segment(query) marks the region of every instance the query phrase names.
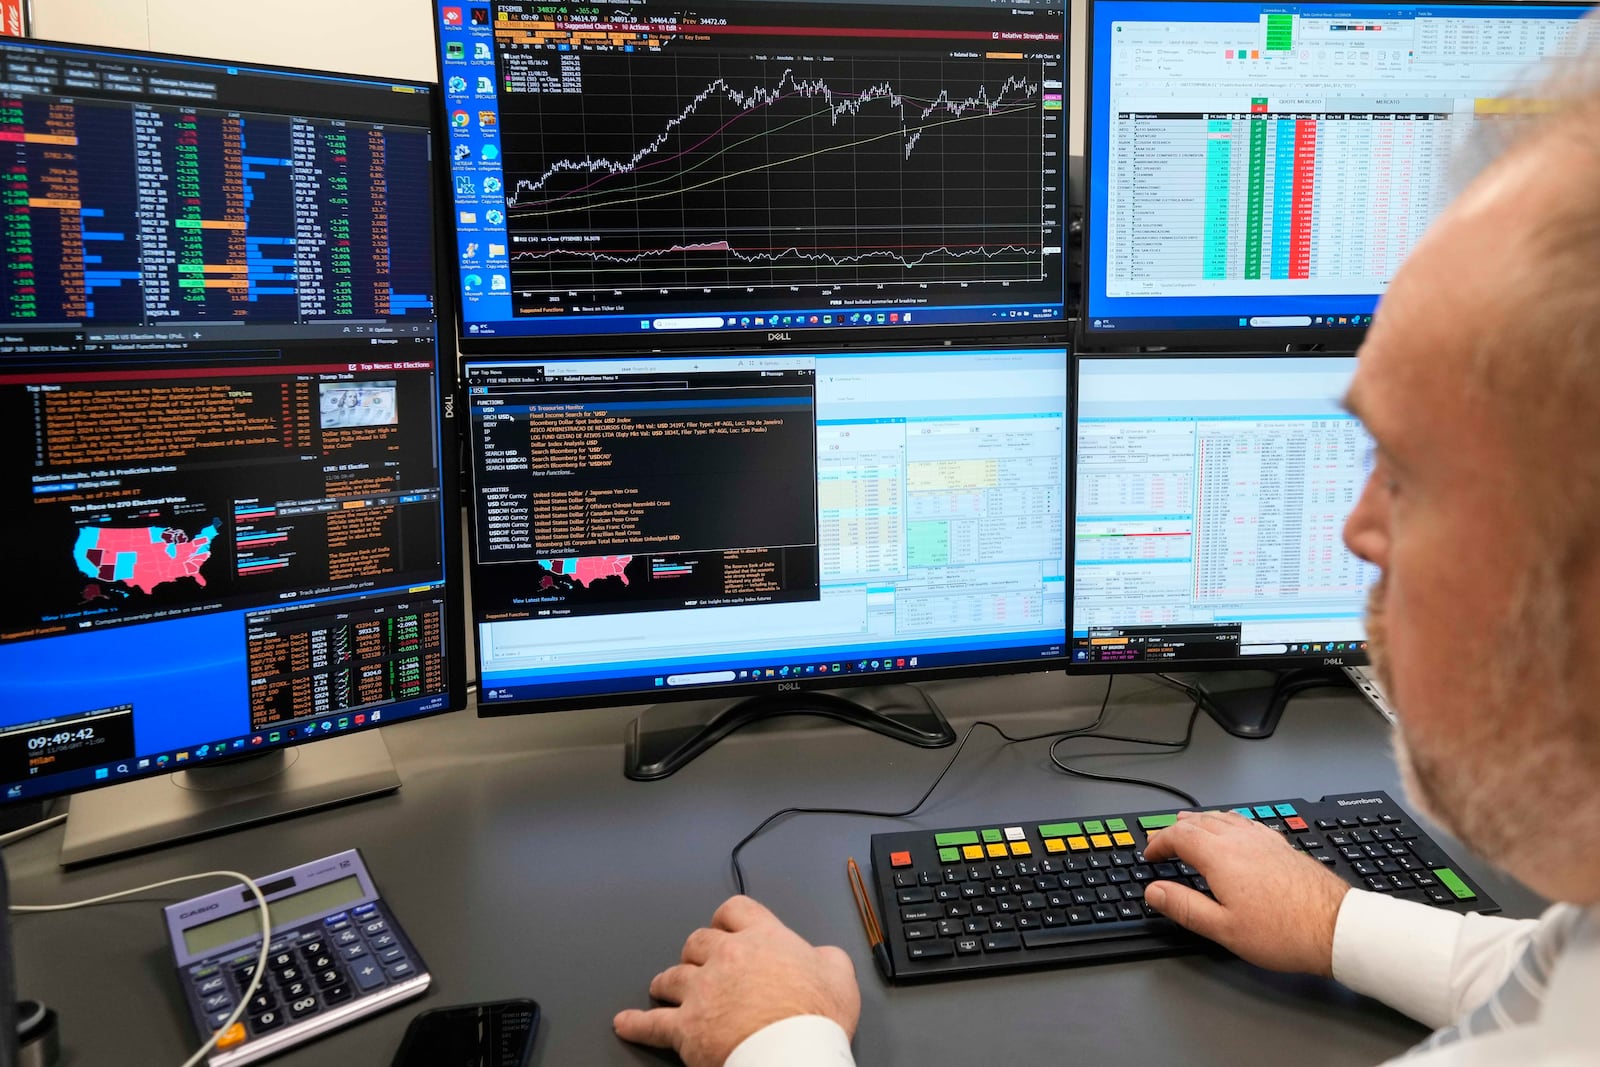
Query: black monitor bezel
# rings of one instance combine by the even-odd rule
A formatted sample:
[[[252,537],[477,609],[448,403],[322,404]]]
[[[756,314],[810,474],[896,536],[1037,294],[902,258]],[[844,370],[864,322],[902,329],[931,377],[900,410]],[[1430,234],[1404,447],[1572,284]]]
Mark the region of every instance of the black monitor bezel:
[[[680,689],[637,689],[627,692],[532,697],[493,703],[476,702],[479,718],[698,701],[730,700],[808,691],[846,690],[894,684],[1065,670],[1070,658],[1070,602],[1060,655],[958,665],[896,669],[842,677],[817,675]],[[595,352],[532,354],[463,356],[459,366],[464,391],[468,364],[504,362],[508,357],[526,360],[639,358],[658,355],[668,358],[688,358],[692,352],[643,353],[636,349]],[[967,350],[1010,350],[1022,348],[1063,352],[1067,377],[1069,422],[1072,410],[1070,393],[1074,350],[1065,340],[1020,345],[999,339],[993,343],[970,343],[961,347]],[[751,349],[751,354],[766,358],[791,355],[852,354],[874,350],[890,351],[931,347],[926,345],[892,344],[864,348],[808,346],[794,350]],[[467,506],[470,537],[467,565],[469,591],[480,579],[475,546],[477,542],[477,507]],[[481,693],[482,663],[475,613],[469,610],[467,622],[471,630]],[[465,455],[468,491],[473,493],[471,456]],[[706,356],[736,355],[738,350],[706,349]],[[462,427],[471,432],[470,414]],[[1069,461],[1072,447],[1070,437],[1066,447]]]
[[[1330,352],[1360,347],[1368,327],[1327,328],[1299,327],[1164,330],[1158,329],[1095,330],[1090,309],[1092,274],[1094,174],[1093,144],[1098,115],[1095,109],[1096,58],[1095,53],[1097,0],[1086,0],[1085,34],[1086,38],[1083,96],[1085,107],[1083,118],[1086,191],[1082,229],[1083,253],[1078,330],[1074,348],[1080,352],[1103,352],[1134,347],[1179,346],[1189,351],[1216,346],[1218,351],[1203,354],[1223,355],[1234,349],[1270,349],[1293,345],[1325,345]],[[1507,0],[1433,0],[1416,6],[1473,8],[1507,6]],[[1596,8],[1598,4],[1582,0],[1529,0],[1535,7]],[[1382,0],[1351,0],[1347,3],[1335,3],[1331,0],[1305,0],[1349,7],[1386,7]],[[1115,0],[1120,3],[1134,2],[1210,4],[1216,0]]]
[[[749,331],[734,335],[700,329],[660,333],[562,333],[504,336],[470,334],[460,301],[462,268],[455,253],[457,232],[449,181],[441,188],[447,209],[442,216],[448,228],[453,300],[459,314],[455,322],[458,350],[463,358],[513,358],[531,351],[557,351],[603,358],[627,345],[630,352],[667,355],[699,349],[768,350],[790,353],[819,348],[876,348],[917,347],[980,342],[992,338],[1014,339],[1020,344],[1072,343],[1077,329],[1069,299],[1073,273],[1067,247],[1072,241],[1068,165],[1074,129],[1071,8],[1069,0],[1061,0],[1061,58],[1063,74],[1063,122],[1060,148],[1061,270],[1060,316],[1056,320],[873,327],[869,332],[843,327]],[[448,103],[445,96],[442,6],[463,6],[448,0],[428,0],[432,21],[433,59],[437,77],[437,121],[440,162],[447,180],[453,177],[449,156]]]
[[[438,250],[439,227],[446,221],[447,200],[438,194],[445,176],[439,160],[439,85],[414,78],[384,77],[253,62],[232,62],[225,59],[28,37],[0,40],[0,46],[68,50],[111,59],[129,58],[230,70],[255,71],[269,75],[350,82],[374,89],[402,87],[428,96],[429,178],[434,191],[435,377],[437,396],[435,423],[439,444],[441,512],[442,589],[446,687],[444,704],[427,712],[415,712],[398,721],[408,722],[460,710],[469,705],[468,662],[462,527],[455,510],[461,494],[458,377],[454,374],[456,316],[453,290],[449,288]],[[35,803],[57,797],[174,774],[191,768],[174,764],[164,768],[152,767],[110,779],[28,792],[18,797],[0,797],[0,806]],[[390,726],[391,722],[370,721],[318,737],[289,738],[242,756],[197,762],[190,766],[211,767]],[[353,118],[348,112],[329,117]]]
[[[1146,361],[1180,359],[1213,359],[1302,360],[1322,358],[1356,359],[1356,351],[1318,352],[1268,352],[1235,350],[1211,352],[1077,352],[1073,355],[1070,386],[1070,409],[1074,416],[1071,442],[1072,468],[1068,483],[1068,543],[1074,546],[1068,565],[1067,590],[1067,626],[1069,646],[1073,641],[1077,575],[1075,537],[1077,510],[1078,467],[1076,462],[1077,422],[1080,409],[1080,370],[1084,361]],[[1209,673],[1303,668],[1367,666],[1370,662],[1369,651],[1357,650],[1328,655],[1284,654],[1214,659],[1147,660],[1111,663],[1073,662],[1069,651],[1066,673],[1073,676],[1204,672]]]

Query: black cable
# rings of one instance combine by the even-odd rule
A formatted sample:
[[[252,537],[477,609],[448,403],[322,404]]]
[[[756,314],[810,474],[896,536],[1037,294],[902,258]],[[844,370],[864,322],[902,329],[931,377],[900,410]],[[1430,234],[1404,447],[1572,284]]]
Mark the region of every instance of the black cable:
[[[1052,763],[1063,773],[1085,779],[1142,786],[1162,791],[1185,800],[1196,810],[1202,807],[1197,798],[1182,789],[1156,780],[1091,772],[1067,764],[1057,754],[1057,748],[1063,741],[1088,738],[1172,749],[1172,754],[1179,754],[1190,746],[1194,730],[1201,708],[1201,702],[1195,698],[1182,739],[1172,741],[1102,733],[1085,733],[1072,737],[1062,737],[1053,742],[1048,753]],[[1105,752],[1094,755],[1112,755],[1117,753]],[[1181,683],[1174,683],[1187,690]]]
[[[1063,738],[1097,729],[1104,721],[1115,676],[1108,677],[1107,687],[1095,720],[1089,725],[1062,731],[1052,731],[1020,737],[1011,737],[1003,728],[984,720],[974,721],[966,730],[952,755],[932,783],[914,803],[902,810],[890,811],[844,808],[787,807],[767,817],[733,847],[730,858],[737,892],[745,895],[746,887],[739,856],[743,848],[779,819],[789,815],[802,814],[825,814],[898,818],[911,815],[918,811],[936,789],[956,761],[978,726],[988,727],[1000,735],[1008,745],[1054,737]]]

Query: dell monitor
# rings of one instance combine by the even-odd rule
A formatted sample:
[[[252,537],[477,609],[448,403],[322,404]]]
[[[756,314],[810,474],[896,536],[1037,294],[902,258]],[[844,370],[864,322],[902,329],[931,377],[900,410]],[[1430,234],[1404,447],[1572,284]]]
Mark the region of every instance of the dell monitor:
[[[484,715],[652,702],[630,738],[626,773],[635,778],[663,777],[742,722],[771,713],[822,712],[928,746],[954,739],[945,722],[908,682],[954,675],[1061,668],[1065,651],[1067,352],[1057,347],[659,355],[605,359],[469,359],[465,364],[473,490],[472,594]]]
[[[1356,367],[1354,356],[1189,355],[1169,356],[1080,356],[1075,371],[1074,549],[1071,600],[1071,671],[1080,673],[1298,670],[1357,666],[1367,662],[1363,612],[1377,569],[1353,556],[1343,544],[1342,527],[1361,494],[1372,460],[1370,437],[1340,402]],[[1269,731],[1289,692],[1319,675],[1289,674],[1276,696],[1255,708],[1256,721],[1229,719],[1224,698],[1206,701],[1212,713],[1246,737]]]
[[[1087,149],[1089,174],[1082,340],[1093,347],[1150,345],[1271,347],[1314,342],[1354,349],[1397,268],[1450,197],[1451,159],[1478,128],[1526,105],[1504,98],[1541,60],[1576,54],[1598,29],[1582,19],[1590,5],[1535,3],[1269,3],[1228,0],[1091,0]]]
[[[114,785],[75,797],[63,857],[70,863],[398,785],[374,727],[465,705],[454,471],[452,312],[436,282],[432,86],[24,40],[0,42],[0,148],[5,264],[0,276],[1,552],[16,572],[0,608],[0,800],[27,801]]]
[[[690,349],[913,337],[921,345],[960,327],[967,336],[1063,334],[1067,122],[1065,0],[892,0],[797,3],[792,0],[629,0],[609,6],[437,0],[434,8],[449,144],[463,352],[503,355],[571,348]]]

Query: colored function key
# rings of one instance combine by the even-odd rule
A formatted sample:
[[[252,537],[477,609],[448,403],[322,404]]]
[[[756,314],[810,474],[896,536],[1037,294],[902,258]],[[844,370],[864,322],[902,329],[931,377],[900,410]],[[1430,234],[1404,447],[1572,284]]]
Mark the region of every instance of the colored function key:
[[[1287,803],[1275,804],[1275,810],[1278,815],[1284,817],[1296,816],[1298,814],[1293,805]]]
[[[1031,855],[1031,845],[1025,840],[1016,841],[1011,844],[1011,852],[1013,856],[1027,856]]]
[[[1255,813],[1248,807],[1240,807],[1231,810],[1248,820],[1254,820],[1256,817]]]
[[[890,863],[892,868],[901,868],[911,866],[912,862],[911,852],[907,851],[898,851],[890,853]]]
[[[1063,822],[1061,823],[1042,824],[1038,826],[1038,832],[1041,838],[1060,837],[1070,837],[1079,836],[1084,832],[1079,822]]]
[[[1309,830],[1308,824],[1303,819],[1298,816],[1290,816],[1285,819],[1285,824],[1290,830],[1298,832]]]
[[[940,847],[974,845],[979,843],[978,834],[974,831],[956,831],[936,833],[936,845]]]
[[[1094,821],[1086,821],[1084,824],[1084,830],[1086,834],[1091,835],[1101,834],[1105,833],[1105,825],[1100,821]]]
[[[1071,837],[1067,839],[1067,843],[1071,851],[1075,852],[1086,851],[1090,848],[1088,838],[1080,835]]]
[[[986,829],[981,832],[983,843],[995,843],[1003,840],[1002,832],[998,829]]]
[[[1003,859],[1008,856],[1007,846],[1003,843],[990,843],[986,846],[988,858]]]
[[[1121,831],[1112,835],[1114,844],[1119,847],[1130,848],[1135,846],[1135,840],[1131,833],[1125,831]]]
[[[962,852],[963,858],[969,861],[977,861],[984,859],[984,850],[982,845],[976,844],[971,844],[962,847]]]
[[[1044,839],[1044,844],[1047,852],[1054,854],[1067,851],[1067,846],[1061,838],[1053,837]]]
[[[1147,832],[1164,828],[1173,825],[1177,820],[1176,814],[1139,816],[1138,820],[1141,829]]]
[[[1103,833],[1098,833],[1090,836],[1090,842],[1093,847],[1099,849],[1107,849],[1111,847],[1112,843],[1110,836]]]
[[[1271,806],[1265,805],[1259,805],[1254,808],[1255,815],[1261,819],[1272,819],[1276,817],[1276,812]]]
[[[941,863],[948,864],[960,862],[962,857],[960,849],[955,847],[948,847],[939,849],[939,855]]]
[[[1105,820],[1105,825],[1108,831],[1115,833],[1126,831],[1128,828],[1125,820],[1121,818],[1114,818]]]
[[[1452,893],[1458,900],[1466,901],[1476,899],[1476,895],[1466,883],[1451,869],[1447,867],[1436,868],[1432,872]]]

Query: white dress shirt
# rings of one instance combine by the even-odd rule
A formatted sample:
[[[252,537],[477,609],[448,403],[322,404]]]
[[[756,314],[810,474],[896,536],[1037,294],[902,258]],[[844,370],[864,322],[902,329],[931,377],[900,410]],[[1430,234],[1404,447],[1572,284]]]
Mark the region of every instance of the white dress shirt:
[[[1353,990],[1376,998],[1433,1029],[1450,1025],[1490,997],[1508,975],[1540,920],[1517,920],[1453,912],[1354,889],[1344,899],[1335,929],[1333,964],[1335,977]],[[1600,905],[1583,914],[1551,974],[1541,1013],[1536,1022],[1470,1039],[1405,1059],[1406,1067],[1505,1067],[1508,1063],[1548,1067],[1593,1067],[1599,1060],[1592,1016],[1600,1007]],[[819,1016],[800,1016],[776,1022],[746,1038],[725,1061],[724,1067],[851,1067],[854,1062],[845,1033],[835,1022]]]

